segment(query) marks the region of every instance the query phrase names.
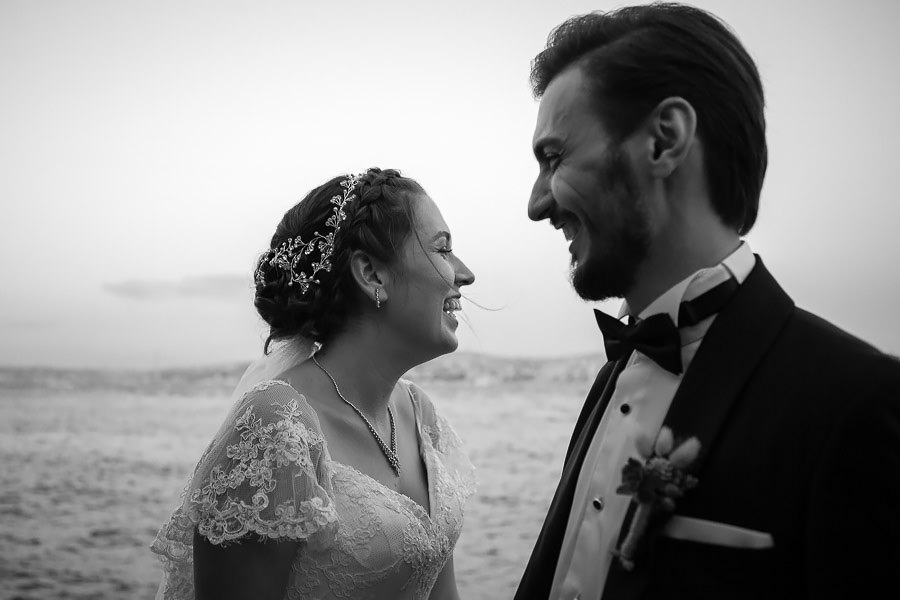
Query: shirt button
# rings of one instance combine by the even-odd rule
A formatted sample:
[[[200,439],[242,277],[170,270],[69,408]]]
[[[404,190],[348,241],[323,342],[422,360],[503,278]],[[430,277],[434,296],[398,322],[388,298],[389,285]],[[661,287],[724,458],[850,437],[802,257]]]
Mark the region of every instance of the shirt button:
[[[625,403],[620,406],[620,410],[623,415],[628,415],[631,411],[631,406],[626,403]]]
[[[592,504],[596,510],[600,511],[602,510],[604,505],[603,500],[603,499],[599,497],[594,499],[593,498]]]

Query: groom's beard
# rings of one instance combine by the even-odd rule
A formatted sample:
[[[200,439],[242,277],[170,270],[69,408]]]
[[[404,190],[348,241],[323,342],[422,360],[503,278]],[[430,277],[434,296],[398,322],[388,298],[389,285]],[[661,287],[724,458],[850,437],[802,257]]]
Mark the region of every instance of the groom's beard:
[[[602,165],[598,174],[598,188],[595,198],[607,208],[597,221],[602,227],[602,231],[591,227],[589,233],[589,254],[581,261],[572,260],[571,282],[577,293],[585,300],[603,300],[625,296],[633,287],[638,269],[648,255],[650,246],[650,231],[646,207],[639,193],[636,176],[628,158],[620,149],[615,149]]]

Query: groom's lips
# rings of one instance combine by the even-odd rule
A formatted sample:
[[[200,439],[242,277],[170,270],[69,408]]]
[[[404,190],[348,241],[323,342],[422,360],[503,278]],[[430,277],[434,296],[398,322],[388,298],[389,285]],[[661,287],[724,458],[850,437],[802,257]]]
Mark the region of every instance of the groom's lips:
[[[550,219],[551,224],[556,230],[561,231],[567,241],[571,242],[577,234],[580,228],[580,223],[573,219],[567,218],[563,215],[556,214],[551,216]]]
[[[556,229],[562,232],[566,241],[570,242],[569,247],[570,253],[572,250],[572,246],[575,238],[578,233],[580,228],[577,223],[575,223],[568,221],[557,221],[552,223]]]

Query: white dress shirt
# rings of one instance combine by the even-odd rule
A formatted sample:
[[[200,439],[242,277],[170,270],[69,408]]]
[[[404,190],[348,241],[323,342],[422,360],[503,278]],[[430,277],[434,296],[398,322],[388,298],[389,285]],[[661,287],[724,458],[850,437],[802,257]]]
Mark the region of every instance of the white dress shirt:
[[[631,456],[638,456],[634,444],[636,433],[646,431],[655,440],[683,376],[670,373],[636,350],[619,376],[614,393],[593,437],[577,480],[573,501],[550,593],[550,600],[600,600],[615,548],[631,497],[614,493],[621,482],[621,470]],[[740,285],[755,265],[755,257],[747,244],[743,243],[719,265],[695,272],[665,292],[637,316],[642,319],[658,313],[668,313],[676,323],[681,302],[695,298],[733,276]],[[682,364],[686,372],[715,314],[696,325],[680,329]],[[619,318],[628,314],[628,306],[623,304]],[[676,436],[688,436],[692,432],[674,432]]]

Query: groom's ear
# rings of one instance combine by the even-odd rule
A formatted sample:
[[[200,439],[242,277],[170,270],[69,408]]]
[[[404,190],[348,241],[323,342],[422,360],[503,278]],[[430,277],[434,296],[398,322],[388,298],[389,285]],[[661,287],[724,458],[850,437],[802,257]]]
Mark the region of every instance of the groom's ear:
[[[650,175],[660,178],[666,178],[679,168],[686,160],[695,142],[697,119],[696,112],[690,103],[681,97],[670,97],[661,101],[650,114],[645,124],[647,135],[645,152]]]
[[[376,295],[375,289],[379,290],[380,301],[384,301],[388,298],[385,287],[390,277],[390,273],[385,264],[361,250],[354,250],[350,258],[350,273],[361,292],[365,296],[374,304]]]

